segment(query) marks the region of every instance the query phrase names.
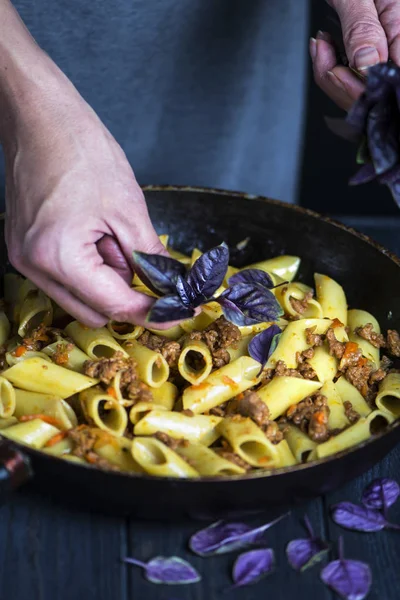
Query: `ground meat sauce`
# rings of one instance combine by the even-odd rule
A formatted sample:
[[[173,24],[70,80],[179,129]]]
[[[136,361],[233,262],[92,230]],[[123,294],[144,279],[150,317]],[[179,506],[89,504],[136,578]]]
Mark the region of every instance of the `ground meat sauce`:
[[[109,385],[119,371],[129,369],[136,369],[136,364],[133,358],[126,358],[121,351],[117,351],[110,359],[105,357],[93,360],[86,360],[83,366],[84,374],[90,377],[98,379],[104,384]]]
[[[320,334],[315,334],[316,326],[313,326],[313,327],[305,329],[306,341],[309,346],[313,347],[322,346],[324,340],[324,336]]]
[[[32,351],[40,351],[46,346],[55,341],[60,337],[62,337],[62,330],[40,324],[37,328],[33,329],[29,334],[24,337],[21,343],[27,350]]]
[[[188,446],[188,441],[185,439],[176,439],[163,432],[159,431],[157,431],[154,435],[155,438],[166,445],[167,446],[174,451],[178,448]]]
[[[204,342],[210,350],[212,356],[214,368],[221,368],[230,362],[230,355],[226,348],[233,347],[241,341],[241,334],[239,328],[235,325],[227,320],[224,316],[221,316],[202,331],[193,331],[188,336],[188,340],[195,340]]]
[[[310,439],[316,442],[324,442],[331,436],[328,427],[328,422],[330,410],[327,404],[327,398],[321,394],[317,393],[316,395],[307,397],[299,403],[291,406],[286,413],[286,421],[289,421],[296,425],[305,433],[309,435]],[[284,424],[285,419],[281,420]]]
[[[70,343],[64,344],[65,343],[60,343],[56,345],[56,349],[52,357],[53,362],[60,366],[64,366],[68,363],[69,357],[69,353],[74,349],[74,344]]]
[[[284,430],[281,430],[279,424],[274,421],[270,421],[266,426],[262,427],[264,431],[266,436],[273,444],[277,444],[284,439]]]
[[[386,344],[384,336],[373,331],[373,325],[370,323],[368,323],[362,327],[355,328],[355,333],[364,339],[370,342],[373,346],[377,348],[383,348]]]
[[[344,354],[346,344],[337,340],[335,333],[334,328],[329,328],[326,333],[326,338],[328,345],[330,355],[335,357],[341,360]]]
[[[300,314],[302,314],[307,310],[309,302],[312,299],[313,295],[313,291],[308,291],[310,292],[307,292],[302,300],[297,299],[293,297],[290,297],[290,303],[294,311]]]
[[[138,337],[137,341],[148,348],[161,354],[165,359],[171,369],[176,369],[177,367],[178,359],[181,352],[181,344],[177,341],[168,339],[164,336],[154,334],[146,330]]]
[[[279,377],[292,377],[303,378],[302,376],[297,369],[288,368],[286,365],[287,364],[283,361],[279,360],[276,364],[275,369],[274,376]]]
[[[243,460],[240,456],[233,452],[233,450],[229,444],[223,439],[221,448],[212,448],[216,453],[223,458],[242,468],[247,471],[251,470],[251,466]]]
[[[313,358],[314,354],[314,348],[310,348],[300,353],[301,352],[296,352],[296,360],[298,365],[297,369],[301,376],[305,379],[313,380],[317,379],[317,375],[313,368],[307,361],[308,359]]]
[[[95,447],[103,445],[115,443],[113,436],[103,430],[85,425],[81,425],[67,431],[67,436],[74,442],[75,446],[72,451],[72,455],[82,458],[89,463],[106,470],[112,470],[119,471],[119,468],[111,463],[106,459],[98,455],[95,451]]]
[[[354,409],[353,408],[352,403],[349,401],[345,401],[343,402],[344,410],[345,414],[351,424],[353,424],[357,422],[360,418],[360,414]]]
[[[270,421],[269,417],[270,415],[268,407],[261,399],[257,393],[253,391],[245,391],[230,402],[227,409],[227,414],[238,414],[245,417],[249,417],[251,419],[259,426],[268,425]]]
[[[395,330],[388,330],[387,335],[387,347],[388,353],[395,357],[400,357],[400,337],[399,333]]]

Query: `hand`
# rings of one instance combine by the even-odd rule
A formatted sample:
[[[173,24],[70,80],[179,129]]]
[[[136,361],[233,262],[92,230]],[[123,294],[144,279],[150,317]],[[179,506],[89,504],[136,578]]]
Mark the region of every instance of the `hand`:
[[[95,114],[64,76],[60,73],[47,84],[45,94],[36,89],[24,99],[27,107],[22,114],[20,108],[11,120],[14,124],[3,141],[6,157],[6,239],[10,260],[16,268],[50,296],[63,308],[81,322],[93,327],[104,325],[109,319],[142,324],[152,303],[151,299],[130,289],[132,274],[131,254],[134,249],[152,253],[166,253],[151,224],[143,195],[123,151]]]
[[[337,11],[342,27],[344,44],[350,66],[361,74],[366,76],[368,68],[380,62],[386,62],[390,57],[396,64],[400,65],[400,2],[396,0],[326,0]],[[341,108],[347,111],[364,90],[364,83],[347,67],[339,66],[331,37],[323,32],[319,32],[316,40],[310,39],[310,53],[312,58],[315,81],[324,92]]]

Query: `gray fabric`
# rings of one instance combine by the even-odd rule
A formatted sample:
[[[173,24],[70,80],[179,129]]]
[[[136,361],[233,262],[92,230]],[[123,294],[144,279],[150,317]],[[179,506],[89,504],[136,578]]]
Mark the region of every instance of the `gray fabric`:
[[[178,184],[210,186],[266,195],[291,202],[295,201],[298,170],[301,154],[302,117],[304,110],[308,0],[90,0],[56,0],[16,0],[14,4],[37,41],[52,57],[96,111],[124,149],[140,183]]]

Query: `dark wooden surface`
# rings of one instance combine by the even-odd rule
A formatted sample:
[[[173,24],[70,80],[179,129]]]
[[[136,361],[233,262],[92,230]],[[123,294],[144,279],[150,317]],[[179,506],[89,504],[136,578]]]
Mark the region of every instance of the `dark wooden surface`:
[[[174,524],[142,522],[131,519],[111,518],[85,512],[74,512],[64,506],[52,504],[48,499],[28,494],[22,490],[0,509],[0,600],[217,600],[230,584],[230,571],[235,555],[200,559],[187,552],[187,540],[192,533],[204,525],[196,523]],[[400,446],[371,471],[345,487],[296,510],[287,518],[267,533],[267,545],[275,549],[277,566],[273,575],[255,585],[223,594],[227,600],[256,600],[270,598],[277,600],[327,600],[337,597],[326,589],[319,578],[320,564],[300,575],[288,566],[284,552],[285,545],[291,539],[304,536],[300,518],[307,512],[316,531],[332,543],[332,558],[336,555],[336,544],[339,534],[344,536],[345,556],[369,562],[373,573],[373,584],[369,600],[398,600],[400,596],[400,533],[392,531],[367,534],[347,532],[334,525],[329,516],[329,505],[342,500],[359,501],[364,486],[374,478],[384,476],[400,480]],[[146,560],[156,555],[178,555],[191,561],[202,575],[202,583],[186,586],[158,586],[146,582],[139,568],[124,565],[120,558],[127,555]],[[365,219],[361,220],[346,218],[347,222],[367,233],[400,254],[400,222],[392,218],[389,222]],[[390,518],[400,524],[400,500],[390,511]]]

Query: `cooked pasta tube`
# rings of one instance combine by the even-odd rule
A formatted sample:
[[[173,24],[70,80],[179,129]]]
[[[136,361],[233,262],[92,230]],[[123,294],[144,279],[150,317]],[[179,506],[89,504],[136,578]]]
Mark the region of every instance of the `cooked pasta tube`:
[[[188,256],[170,247],[167,247],[168,251],[171,257],[174,258],[180,262],[184,264],[190,265],[191,263],[191,257]]]
[[[291,377],[275,377],[271,381],[256,391],[262,401],[266,404],[270,412],[270,419],[273,420],[282,415],[293,405],[298,403],[305,398],[313,394],[321,388],[322,384],[319,382]]]
[[[332,381],[336,375],[338,368],[338,361],[335,356],[331,356],[326,346],[325,345],[314,348],[314,354],[312,358],[307,359],[307,363],[311,366],[317,375],[320,382],[324,383],[328,381]]]
[[[209,314],[203,310],[204,306],[203,306],[200,313],[194,317],[181,322],[180,326],[183,331],[187,333],[191,333],[193,331],[201,331],[205,329],[209,325],[219,317]],[[220,313],[222,315],[222,308]],[[211,303],[217,305],[217,303]]]
[[[62,440],[54,444],[51,443],[53,440],[51,437],[43,448],[43,452],[54,456],[61,457],[64,455],[68,454],[73,450],[74,445],[71,439],[65,436]],[[53,439],[57,439],[54,437]],[[48,445],[49,443],[52,445]]]
[[[138,279],[139,283],[135,283],[132,287],[133,290],[139,293],[141,293],[150,297],[157,298],[158,298],[157,294],[155,293],[142,283]],[[136,274],[134,277],[134,281],[136,281]]]
[[[388,413],[396,418],[400,416],[400,373],[389,373],[379,385],[379,391],[375,401],[376,405],[379,409]]]
[[[98,455],[107,460],[112,464],[117,466],[122,471],[126,471],[130,472],[143,473],[143,470],[140,466],[134,459],[131,452],[132,444],[132,440],[125,437],[112,438],[114,439],[109,443],[95,446],[94,450]]]
[[[234,453],[238,454],[244,461],[252,466],[260,468],[276,468],[296,464],[296,460],[291,453],[286,441],[284,440],[278,444],[272,444],[265,434],[250,418],[234,416],[235,417],[227,417],[222,420],[218,427],[220,435],[226,439],[232,448]]]
[[[294,457],[298,463],[302,463],[306,461],[310,453],[316,448],[317,444],[307,435],[294,425],[288,424],[285,427],[285,431],[284,436]]]
[[[370,414],[372,410],[359,391],[342,375],[335,383],[336,389],[340,395],[342,402],[348,401],[352,403],[352,408],[358,412],[363,418]]]
[[[129,341],[124,343],[124,351],[126,351],[128,355],[134,358],[137,364],[137,369],[139,377],[141,380],[151,387],[161,387],[168,379],[170,371],[167,363],[165,359],[161,354],[150,349],[134,340]]]
[[[155,409],[145,415],[134,427],[134,434],[138,436],[145,435],[152,435],[158,432],[162,432],[176,439],[186,439],[192,442],[198,442],[208,447],[217,440],[220,434],[218,433],[217,428],[222,419],[222,417],[201,415],[187,416],[181,413]]]
[[[196,414],[208,411],[232,398],[238,394],[250,388],[256,383],[260,369],[260,363],[249,357],[242,357],[211,373],[208,378],[198,385],[188,387],[184,390],[182,401],[184,410],[190,410]]]
[[[16,302],[15,302],[13,314],[11,318],[17,324],[20,320],[20,316],[21,308],[28,294],[33,291],[37,292],[38,290],[37,286],[33,282],[28,279],[23,279],[19,283],[18,287],[15,291],[17,294]]]
[[[177,387],[171,382],[167,381],[161,386],[157,388],[152,388],[152,393],[154,404],[160,405],[164,407],[168,410],[172,410],[178,397],[179,392]]]
[[[162,244],[166,249],[167,247],[169,238],[169,234],[160,234],[159,237],[159,239]]]
[[[8,318],[4,311],[0,311],[0,345],[4,345],[8,339],[9,338],[11,326]]]
[[[184,331],[180,325],[176,325],[176,326],[166,329],[162,330],[162,331],[154,329],[149,329],[150,332],[159,336],[161,336],[167,338],[171,340],[177,340],[181,338],[184,333]]]
[[[8,380],[1,376],[0,377],[0,418],[7,418],[11,417],[14,413],[16,404],[16,400],[15,391],[12,385]]]
[[[394,417],[385,411],[376,410],[372,412],[366,417],[362,418],[353,425],[349,427],[339,434],[329,439],[328,441],[318,445],[316,449],[316,458],[322,458],[334,454],[351,447],[355,446],[371,437],[374,433],[374,427],[379,421],[379,424],[389,424],[394,421]]]
[[[368,340],[366,340],[355,333],[355,329],[370,323],[372,324],[374,332],[379,334],[381,331],[379,324],[375,317],[367,311],[356,309],[348,310],[348,325],[350,329],[349,336],[350,341],[357,343],[361,349],[363,356],[374,363],[374,365],[379,369],[380,361],[380,355],[379,348],[374,347]]]
[[[203,476],[227,476],[232,475],[243,474],[247,471],[238,465],[222,457],[216,452],[202,444],[188,442],[188,443],[179,445],[176,450],[178,454],[190,462],[191,465]]]
[[[18,419],[16,417],[12,416],[13,417],[4,418],[0,418],[0,430],[5,429],[9,427],[18,423]]]
[[[277,347],[268,360],[267,367],[270,368],[274,367],[279,360],[284,361],[289,368],[296,368],[297,364],[296,357],[296,353],[306,350],[309,346],[307,343],[305,329],[315,328],[314,333],[319,334],[324,334],[331,325],[332,321],[328,319],[300,319],[289,323],[281,336]],[[335,331],[336,336],[339,341],[347,341],[347,335],[344,331],[340,332],[341,328],[336,328]],[[343,334],[339,336],[338,332]]]
[[[53,317],[53,308],[50,298],[40,290],[36,289],[28,292],[21,306],[19,317],[19,322],[18,335],[23,337],[30,331],[41,324],[50,325]]]
[[[96,384],[97,380],[88,377],[79,373],[58,366],[41,358],[30,358],[14,365],[2,373],[2,376],[12,383],[16,387],[30,391],[55,395],[64,399],[72,395]]]
[[[227,348],[227,351],[230,357],[230,360],[233,361],[243,356],[248,356],[248,346],[250,342],[254,336],[252,335],[245,335],[247,336],[242,336],[241,340],[235,345],[233,345]]]
[[[202,256],[203,252],[197,248],[195,248],[192,250],[191,257],[191,266]]]
[[[66,430],[77,426],[78,422],[74,411],[70,405],[64,400],[57,396],[27,391],[19,389],[15,389],[15,407],[14,414],[18,419],[25,415],[31,415],[42,414],[53,418],[56,422],[56,426],[60,429]]]
[[[140,401],[133,405],[129,412],[129,419],[134,425],[140,421],[146,414],[154,410],[161,411],[165,411],[170,410],[165,407],[154,402]]]
[[[96,328],[89,328],[85,326],[77,321],[72,321],[65,329],[66,334],[74,341],[76,345],[92,359],[103,357],[112,357],[117,350],[126,356],[127,354],[119,343],[113,337],[106,327]]]
[[[301,312],[295,309],[294,305],[292,304],[291,300],[303,301],[307,293],[311,292],[312,288],[300,282],[293,282],[286,285],[279,286],[275,290],[275,295],[284,310],[285,314],[294,316],[298,316],[301,318],[316,318],[320,319],[323,318],[321,305],[315,299],[310,298],[307,303],[307,307]]]
[[[328,426],[330,430],[341,429],[349,425],[349,421],[345,413],[345,409],[340,395],[333,381],[326,381],[319,392],[327,398],[327,404],[330,411],[328,419]]]
[[[12,352],[8,352],[5,354],[5,358],[8,365],[11,366],[24,361],[31,358],[39,358],[47,362],[52,362],[48,355],[43,352],[39,351],[35,351],[27,350],[23,345],[16,347]]]
[[[89,356],[86,354],[75,345],[65,340],[59,340],[43,348],[43,353],[49,357],[55,363],[65,368],[82,374],[84,370],[83,366],[86,361],[89,360]]]
[[[19,443],[27,445],[37,449],[43,448],[47,441],[56,435],[60,430],[40,419],[34,419],[32,420],[18,423],[1,431],[1,435]]]
[[[276,257],[255,263],[254,263],[244,268],[259,269],[267,272],[271,275],[277,275],[284,281],[292,282],[297,273],[301,261],[298,256],[282,255]]]
[[[206,344],[199,340],[190,340],[190,339],[185,342],[178,360],[178,368],[179,372],[184,379],[192,384],[197,385],[199,384],[207,378],[211,372],[213,364],[212,356],[210,350]]]
[[[88,463],[84,459],[71,454],[65,454],[58,457],[69,462],[75,463],[83,465],[88,466]]]
[[[98,386],[83,391],[80,395],[80,400],[84,414],[91,423],[95,426],[116,436],[122,436],[126,429],[128,422],[128,417],[125,408],[116,400],[112,396],[108,395]]]
[[[199,473],[180,456],[158,440],[154,438],[138,437],[132,441],[132,455],[134,459],[146,473],[153,475],[168,477],[189,478],[198,477]]]
[[[315,279],[316,291],[317,299],[321,306],[324,318],[333,319],[337,318],[345,327],[347,324],[347,302],[344,290],[334,279],[322,274],[315,273],[314,277]]]
[[[124,340],[131,339],[135,339],[143,333],[144,329],[142,326],[135,325],[128,323],[120,323],[116,321],[109,321],[107,324],[107,328],[110,333],[114,338]]]

